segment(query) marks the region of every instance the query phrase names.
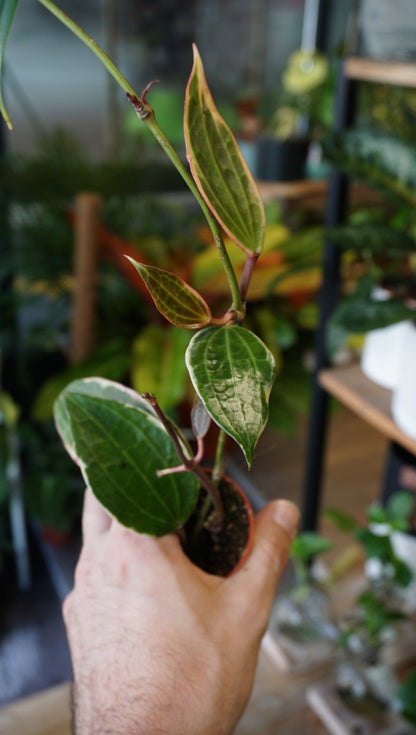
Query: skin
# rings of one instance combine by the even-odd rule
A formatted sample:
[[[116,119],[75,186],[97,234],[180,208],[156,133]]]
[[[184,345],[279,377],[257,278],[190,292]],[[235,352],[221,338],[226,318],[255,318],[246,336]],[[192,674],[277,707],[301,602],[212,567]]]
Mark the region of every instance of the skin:
[[[246,563],[237,573],[226,579],[214,577],[196,568],[183,553],[175,535],[155,539],[127,530],[110,517],[87,489],[83,517],[83,547],[76,571],[74,588],[64,602],[64,613],[74,670],[74,729],[77,735],[231,735],[250,695],[261,640],[266,628],[277,584],[287,561],[290,543],[296,533],[299,517],[296,507],[287,501],[273,501],[258,514],[253,549]]]

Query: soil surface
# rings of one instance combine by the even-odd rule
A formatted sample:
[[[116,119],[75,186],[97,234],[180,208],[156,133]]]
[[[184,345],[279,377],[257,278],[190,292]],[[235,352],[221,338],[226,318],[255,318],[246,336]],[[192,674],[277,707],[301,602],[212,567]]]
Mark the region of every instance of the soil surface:
[[[233,485],[223,478],[218,488],[224,508],[224,523],[222,529],[218,531],[215,530],[216,515],[213,508],[208,514],[199,532],[195,531],[198,523],[199,513],[205,502],[208,493],[203,487],[194,511],[184,527],[185,537],[182,541],[183,549],[192,562],[206,572],[224,577],[229,575],[239,562],[245,550],[249,538],[250,524],[249,513],[243,498]]]

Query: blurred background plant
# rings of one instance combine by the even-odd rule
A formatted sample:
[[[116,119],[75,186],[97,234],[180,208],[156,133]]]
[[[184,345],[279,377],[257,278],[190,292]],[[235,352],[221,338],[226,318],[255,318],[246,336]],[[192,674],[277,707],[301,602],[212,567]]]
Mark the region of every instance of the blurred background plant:
[[[323,54],[317,51],[298,50],[290,55],[286,68],[281,76],[281,86],[275,98],[266,99],[265,103],[269,111],[267,127],[278,139],[283,140],[294,136],[307,134],[309,140],[320,140],[324,132],[331,126],[333,101],[334,77],[329,59]]]
[[[79,515],[80,489],[76,484],[73,465],[62,451],[51,424],[53,400],[70,380],[96,374],[131,384],[138,391],[149,384],[159,397],[162,408],[179,421],[181,417],[173,407],[187,403],[189,384],[181,359],[188,334],[162,322],[139,278],[129,269],[124,253],[148,263],[177,272],[207,293],[212,309],[222,308],[227,292],[226,283],[217,271],[216,253],[199,214],[183,194],[181,183],[165,179],[162,167],[143,178],[140,158],[139,164],[91,159],[74,138],[61,129],[41,138],[33,156],[7,154],[0,167],[0,182],[9,197],[8,220],[14,259],[9,263],[12,288],[1,296],[10,310],[10,320],[2,320],[0,328],[5,361],[4,380],[10,392],[17,391],[21,415],[19,424],[25,469],[27,508],[38,523],[65,528]],[[299,416],[308,410],[311,374],[304,360],[312,345],[317,318],[316,294],[321,278],[322,227],[298,216],[289,224],[277,204],[268,205],[266,246],[250,290],[248,323],[271,345],[281,374],[271,397],[271,427],[283,433],[295,433]],[[94,351],[78,365],[69,364],[74,279],[73,252],[75,216],[74,201],[79,191],[95,191],[101,196],[99,237],[101,254],[97,264],[96,335]],[[239,250],[232,242],[226,242],[236,269],[244,267]],[[160,190],[161,182],[174,192],[167,196]],[[60,488],[59,503],[54,489]]]
[[[344,263],[348,262],[351,278],[344,280],[344,298],[335,310],[328,324],[328,351],[333,356],[343,346],[351,335],[364,334],[370,330],[386,327],[413,316],[412,310],[416,292],[416,262],[415,175],[416,155],[414,146],[395,135],[368,129],[354,129],[349,131],[329,133],[323,140],[324,155],[334,166],[354,179],[364,182],[379,193],[379,201],[352,213],[345,225],[326,230],[327,238],[342,249]],[[375,288],[379,285],[389,290],[389,298],[382,300],[376,299]]]

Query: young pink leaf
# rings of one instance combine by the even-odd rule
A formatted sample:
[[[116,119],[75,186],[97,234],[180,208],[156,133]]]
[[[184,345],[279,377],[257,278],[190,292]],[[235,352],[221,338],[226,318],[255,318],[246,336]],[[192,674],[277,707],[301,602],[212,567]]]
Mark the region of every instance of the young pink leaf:
[[[197,329],[209,325],[211,318],[211,312],[207,304],[200,294],[187,284],[180,278],[171,272],[152,266],[145,265],[136,261],[130,257],[126,256],[142,277],[147,286],[157,308],[166,319],[176,326],[187,329]]]
[[[263,245],[265,226],[265,220],[263,203],[256,184],[240,151],[232,132],[217,110],[207,84],[201,59],[198,50],[194,44],[194,63],[186,91],[184,128],[187,156],[196,185],[215,217],[232,240],[248,254],[260,254]]]

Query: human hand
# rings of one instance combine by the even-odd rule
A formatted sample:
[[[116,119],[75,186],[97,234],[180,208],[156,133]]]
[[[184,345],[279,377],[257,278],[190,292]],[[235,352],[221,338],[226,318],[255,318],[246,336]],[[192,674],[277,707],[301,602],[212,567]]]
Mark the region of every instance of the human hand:
[[[91,492],[86,490],[83,519],[83,547],[76,571],[74,589],[65,600],[64,613],[74,669],[74,714],[76,735],[136,735],[230,735],[243,711],[251,691],[261,639],[266,628],[278,581],[287,561],[290,543],[296,532],[299,516],[294,504],[282,500],[270,502],[257,516],[253,550],[242,568],[228,579],[212,576],[195,567],[184,554],[175,534],[156,539],[127,530],[108,516]]]

